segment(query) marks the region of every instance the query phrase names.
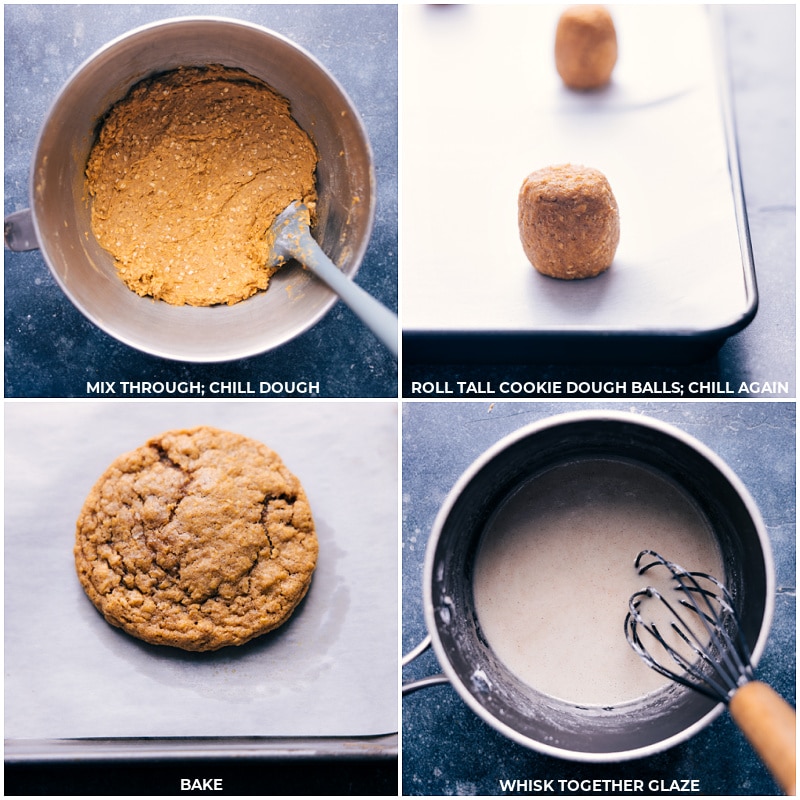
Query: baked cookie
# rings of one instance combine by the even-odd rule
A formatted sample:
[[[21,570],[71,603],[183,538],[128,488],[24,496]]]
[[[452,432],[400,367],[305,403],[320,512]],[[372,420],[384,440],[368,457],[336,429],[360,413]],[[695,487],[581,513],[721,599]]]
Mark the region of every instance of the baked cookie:
[[[531,263],[539,272],[555,278],[572,279],[593,277],[608,269],[614,258],[620,235],[620,223],[617,203],[607,179],[599,170],[577,165],[567,164],[545,168],[531,173],[524,181],[518,196],[518,222],[521,241],[526,255]]]
[[[605,7],[600,5],[583,5],[569,8],[562,13],[557,25],[555,43],[555,58],[556,68],[566,86],[580,90],[600,89],[609,82],[616,62],[618,53],[616,31],[611,15]]]
[[[254,439],[209,427],[167,432],[115,460],[93,487],[78,518],[74,553],[78,576],[89,598],[109,623],[151,644],[168,645],[192,651],[207,651],[244,643],[281,625],[288,619],[307,592],[317,560],[318,544],[308,499],[298,479],[288,471],[278,455]]]

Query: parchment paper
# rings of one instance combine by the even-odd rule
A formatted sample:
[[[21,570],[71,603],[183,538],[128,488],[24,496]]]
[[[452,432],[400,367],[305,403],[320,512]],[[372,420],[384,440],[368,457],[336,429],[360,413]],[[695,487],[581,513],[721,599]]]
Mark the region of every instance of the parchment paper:
[[[397,412],[395,403],[343,402],[80,402],[7,402],[5,409],[5,739],[95,737],[244,736],[359,736],[397,732]],[[279,453],[307,490],[321,543],[319,561],[310,591],[289,622],[277,630],[243,646],[202,655],[147,645],[108,625],[87,599],[76,577],[72,553],[76,517],[92,485],[116,456],[136,447],[165,430],[207,423],[257,438]]]
[[[401,128],[402,156],[403,326],[406,331],[547,331],[700,332],[717,330],[741,319],[749,304],[732,190],[715,48],[707,8],[699,5],[611,5],[619,41],[619,57],[610,87],[592,94],[566,90],[555,69],[553,52],[556,23],[563,5],[460,5],[455,6],[401,5]],[[524,178],[536,169],[567,162],[594,167],[606,174],[619,204],[622,235],[613,266],[597,279],[559,282],[536,273],[521,248],[517,224],[517,197]]]

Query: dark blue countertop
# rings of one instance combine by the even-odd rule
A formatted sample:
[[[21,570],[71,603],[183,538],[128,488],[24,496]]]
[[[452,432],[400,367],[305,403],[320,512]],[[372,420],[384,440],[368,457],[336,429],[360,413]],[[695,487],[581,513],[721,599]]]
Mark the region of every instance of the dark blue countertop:
[[[356,282],[392,309],[397,309],[397,11],[393,5],[147,5],[21,5],[5,5],[5,214],[27,207],[30,163],[36,137],[55,95],[74,70],[97,49],[115,37],[150,21],[186,15],[218,15],[256,23],[285,35],[320,60],[345,89],[362,116],[374,153],[377,190],[376,218],[371,241]],[[222,381],[319,382],[321,397],[397,397],[397,362],[342,302],[337,302],[328,315],[308,332],[271,353],[225,364],[185,364],[152,357],[125,346],[95,327],[76,310],[53,279],[39,251],[5,254],[5,397],[83,397],[88,381]],[[292,396],[284,392],[269,396]]]
[[[404,364],[402,393],[403,397],[433,397],[435,392],[414,392],[411,382],[447,382],[457,398],[478,397],[489,383],[495,392],[489,396],[503,398],[498,388],[501,381],[587,381],[628,382],[626,393],[614,390],[574,394],[565,398],[636,396],[631,390],[631,381],[651,382],[651,390],[645,396],[673,400],[672,383],[704,382],[705,386],[695,396],[705,397],[750,396],[787,398],[796,396],[796,351],[795,302],[796,298],[795,191],[796,126],[795,121],[795,5],[726,5],[723,12],[727,64],[731,87],[735,131],[759,297],[759,308],[752,324],[726,341],[717,354],[695,363],[673,364],[648,359],[646,345],[639,347],[645,353],[643,364],[604,363],[549,363],[537,354],[534,363],[424,363]],[[455,382],[483,382],[477,393],[459,392]],[[554,394],[524,392],[516,397],[564,397],[564,389]]]
[[[795,604],[795,403],[716,402],[620,404],[544,402],[534,403],[405,403],[403,411],[403,508],[402,583],[403,653],[409,653],[426,635],[422,597],[422,571],[426,545],[436,514],[456,480],[479,455],[504,436],[533,421],[563,412],[599,408],[629,410],[675,425],[713,449],[743,481],[761,511],[774,553],[776,568],[775,616],[767,646],[756,673],[794,705],[796,648]],[[469,709],[449,684],[421,689],[404,697],[402,705],[402,792],[408,795],[502,795],[500,780],[532,780],[643,779],[646,787],[651,780],[700,780],[700,795],[768,795],[781,793],[726,712],[688,742],[651,757],[617,764],[580,764],[542,755],[511,742],[484,722]],[[441,672],[431,649],[403,669],[404,682]]]

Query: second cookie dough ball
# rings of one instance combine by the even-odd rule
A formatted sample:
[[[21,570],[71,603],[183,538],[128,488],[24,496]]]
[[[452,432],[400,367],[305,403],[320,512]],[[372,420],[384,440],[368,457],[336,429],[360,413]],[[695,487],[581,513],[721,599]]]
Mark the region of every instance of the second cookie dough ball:
[[[617,203],[607,179],[599,170],[578,165],[564,164],[535,171],[526,178],[519,192],[518,205],[518,222],[521,241],[527,257],[536,270],[548,276],[567,280],[593,277],[608,269],[614,258],[620,235],[619,213]]]
[[[617,60],[617,37],[612,17],[604,6],[587,5],[568,8],[562,14],[557,25],[555,45],[555,59],[557,71],[566,85],[573,89],[588,90],[601,88],[608,83]]]

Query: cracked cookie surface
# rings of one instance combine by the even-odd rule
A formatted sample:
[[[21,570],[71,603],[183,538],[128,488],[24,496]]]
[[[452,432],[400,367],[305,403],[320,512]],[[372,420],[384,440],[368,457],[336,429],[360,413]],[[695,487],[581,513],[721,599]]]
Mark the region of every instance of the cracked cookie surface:
[[[177,305],[234,304],[267,287],[275,268],[265,266],[269,247],[264,237],[272,222],[292,201],[302,201],[313,211],[316,203],[315,173],[317,154],[314,144],[291,116],[289,102],[258,79],[241,70],[213,65],[183,68],[142,81],[108,112],[89,157],[86,172],[86,191],[91,200],[91,228],[99,244],[113,255],[118,275],[132,291]]]
[[[93,487],[78,518],[74,551],[77,573],[87,595],[109,623],[145,641],[194,651],[215,650],[228,645],[240,645],[285,623],[308,591],[319,550],[309,503],[299,480],[287,469],[278,455],[256,440],[214,428],[200,427],[164,433],[114,461]]]

